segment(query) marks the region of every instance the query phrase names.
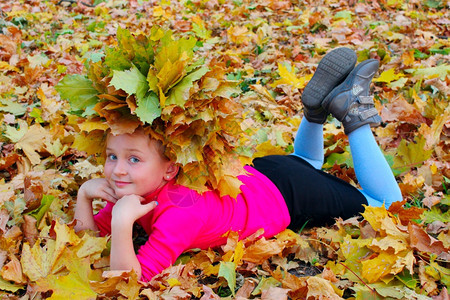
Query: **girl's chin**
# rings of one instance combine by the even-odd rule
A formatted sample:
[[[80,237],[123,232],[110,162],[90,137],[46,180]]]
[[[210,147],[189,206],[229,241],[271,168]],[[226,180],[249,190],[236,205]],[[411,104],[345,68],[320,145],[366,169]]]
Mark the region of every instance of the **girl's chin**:
[[[119,199],[125,196],[131,195],[135,193],[131,192],[129,192],[121,190],[117,190],[116,188],[115,193],[118,198]]]

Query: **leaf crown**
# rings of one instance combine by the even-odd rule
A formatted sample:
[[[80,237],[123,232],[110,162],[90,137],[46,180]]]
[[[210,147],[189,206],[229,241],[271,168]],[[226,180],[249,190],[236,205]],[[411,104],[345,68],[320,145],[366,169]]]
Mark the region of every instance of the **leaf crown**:
[[[175,39],[171,30],[164,31],[159,27],[152,27],[149,37],[142,34],[133,34],[125,29],[117,28],[117,46],[105,48],[103,57],[86,61],[87,75],[70,74],[65,76],[56,87],[61,97],[69,101],[73,113],[78,114],[83,120],[79,127],[80,134],[86,135],[93,145],[99,145],[99,138],[104,137],[106,132],[113,134],[133,133],[138,127],[144,127],[151,137],[162,142],[165,147],[165,156],[182,167],[177,179],[177,183],[202,192],[209,190],[218,190],[221,195],[237,196],[241,183],[236,177],[244,172],[242,165],[248,161],[239,142],[243,134],[241,127],[241,105],[232,97],[239,92],[237,83],[226,79],[225,68],[217,57],[206,62],[206,57],[199,58],[195,51],[197,40],[193,37]]]

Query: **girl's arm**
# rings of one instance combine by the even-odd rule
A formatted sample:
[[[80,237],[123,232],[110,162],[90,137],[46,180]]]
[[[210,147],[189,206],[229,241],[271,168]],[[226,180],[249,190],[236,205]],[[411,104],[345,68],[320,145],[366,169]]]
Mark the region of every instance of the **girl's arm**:
[[[94,221],[92,205],[92,200],[96,198],[100,198],[113,203],[117,201],[114,192],[105,179],[101,178],[93,179],[86,182],[81,186],[78,192],[74,218],[78,221],[75,226],[75,230],[78,231],[86,229],[89,229],[97,231],[98,230],[97,226]]]
[[[145,199],[136,195],[127,195],[118,200],[113,208],[111,224],[111,243],[110,266],[111,270],[122,270],[127,271],[134,270],[139,278],[141,278],[142,272],[140,264],[134,251],[132,236],[132,230],[134,222],[155,208],[158,203],[154,201],[147,204],[140,204]]]

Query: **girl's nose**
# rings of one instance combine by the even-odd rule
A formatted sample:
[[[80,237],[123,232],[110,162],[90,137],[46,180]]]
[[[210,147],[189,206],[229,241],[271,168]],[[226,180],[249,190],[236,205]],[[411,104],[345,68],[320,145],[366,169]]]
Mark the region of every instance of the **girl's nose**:
[[[123,175],[127,173],[126,170],[126,164],[121,160],[117,160],[113,170],[114,174],[119,175]]]

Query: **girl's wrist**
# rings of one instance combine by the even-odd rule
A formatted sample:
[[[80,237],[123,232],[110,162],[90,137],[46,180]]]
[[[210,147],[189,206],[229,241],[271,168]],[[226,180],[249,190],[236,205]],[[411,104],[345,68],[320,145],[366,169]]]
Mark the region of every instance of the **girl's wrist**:
[[[91,204],[93,200],[89,197],[85,189],[82,185],[78,191],[77,202],[83,201],[82,202]]]
[[[128,218],[118,217],[113,215],[111,221],[111,228],[112,230],[117,229],[122,230],[128,228],[132,228],[133,225],[135,220],[132,220]]]

